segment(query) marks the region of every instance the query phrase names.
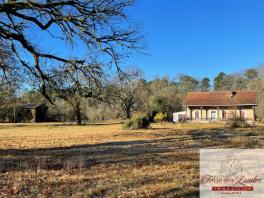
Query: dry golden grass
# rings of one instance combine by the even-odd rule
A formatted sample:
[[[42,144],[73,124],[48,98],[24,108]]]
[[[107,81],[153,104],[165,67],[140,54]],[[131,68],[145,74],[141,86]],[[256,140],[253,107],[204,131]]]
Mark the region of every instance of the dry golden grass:
[[[77,126],[73,124],[62,124],[55,123],[51,124],[18,124],[14,125],[10,124],[4,124],[0,125],[0,148],[15,148],[19,149],[36,148],[64,147],[68,146],[109,142],[132,140],[143,140],[161,137],[165,134],[159,134],[164,132],[170,136],[170,132],[174,132],[172,135],[178,130],[191,130],[200,128],[204,125],[208,128],[213,128],[221,125],[220,124],[202,125],[197,123],[192,125],[186,124],[175,124],[171,123],[161,124],[153,124],[151,129],[145,130],[146,129],[138,130],[126,130],[122,129],[121,124],[113,123],[100,123],[88,125]]]
[[[229,129],[220,124],[202,124],[198,123],[188,124],[176,124],[168,123],[151,125],[151,129],[145,130],[123,130],[121,124],[113,123],[106,123],[77,126],[66,124],[51,123],[47,124],[19,124],[15,125],[7,124],[0,125],[0,197],[91,197],[198,197],[199,175],[199,148],[263,148],[263,126],[247,129]]]

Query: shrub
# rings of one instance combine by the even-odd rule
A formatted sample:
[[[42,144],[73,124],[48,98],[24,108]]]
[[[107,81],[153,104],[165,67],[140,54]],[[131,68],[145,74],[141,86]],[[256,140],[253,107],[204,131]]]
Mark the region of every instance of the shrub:
[[[157,122],[162,122],[167,120],[167,114],[165,113],[160,113],[162,112],[158,113],[157,113],[154,118],[154,121]]]
[[[246,122],[246,121],[245,119],[238,117],[234,117],[229,119],[228,119],[226,123],[226,125],[232,128],[243,128],[251,126]]]
[[[150,123],[150,121],[147,115],[142,113],[138,113],[134,115],[133,115],[131,119],[127,120],[124,124],[123,127],[129,129],[140,129],[144,128],[145,129],[149,127]]]

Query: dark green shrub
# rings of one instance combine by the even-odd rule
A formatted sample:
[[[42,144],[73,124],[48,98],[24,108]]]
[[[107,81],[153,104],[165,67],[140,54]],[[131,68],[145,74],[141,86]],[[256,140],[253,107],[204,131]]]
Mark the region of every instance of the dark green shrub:
[[[150,123],[150,121],[147,115],[142,113],[138,113],[134,115],[133,115],[131,119],[128,120],[124,123],[123,128],[130,129],[147,129],[149,127]]]
[[[227,126],[231,128],[241,128],[250,127],[250,126],[245,119],[238,117],[231,117],[233,118],[229,118],[226,123]]]

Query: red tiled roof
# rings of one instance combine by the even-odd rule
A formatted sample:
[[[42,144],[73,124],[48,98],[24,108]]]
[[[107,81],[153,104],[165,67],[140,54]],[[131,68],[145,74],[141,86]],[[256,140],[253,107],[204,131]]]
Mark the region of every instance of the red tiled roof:
[[[231,96],[231,92],[229,91],[218,91],[216,92],[189,92],[186,97],[184,101],[183,105],[188,106],[235,106],[252,105],[256,105],[256,91],[236,91],[232,92],[234,93],[232,97]]]

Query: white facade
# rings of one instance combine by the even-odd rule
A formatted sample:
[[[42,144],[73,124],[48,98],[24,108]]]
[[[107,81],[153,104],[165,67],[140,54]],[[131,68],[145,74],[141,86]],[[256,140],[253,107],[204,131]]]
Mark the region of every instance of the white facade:
[[[173,122],[179,122],[179,120],[185,117],[187,116],[185,115],[187,115],[185,111],[181,111],[183,112],[177,112],[173,113]]]

